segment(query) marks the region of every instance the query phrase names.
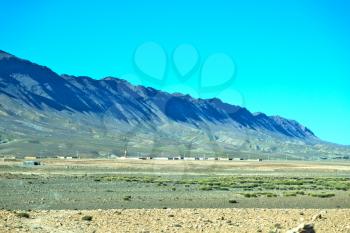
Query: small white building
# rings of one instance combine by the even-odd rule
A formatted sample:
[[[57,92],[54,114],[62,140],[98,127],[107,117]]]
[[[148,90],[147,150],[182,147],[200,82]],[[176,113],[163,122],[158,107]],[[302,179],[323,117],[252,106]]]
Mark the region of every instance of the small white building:
[[[230,158],[224,157],[220,157],[219,160],[228,161],[229,159]]]
[[[166,157],[155,157],[152,159],[157,160],[168,160],[168,158]]]

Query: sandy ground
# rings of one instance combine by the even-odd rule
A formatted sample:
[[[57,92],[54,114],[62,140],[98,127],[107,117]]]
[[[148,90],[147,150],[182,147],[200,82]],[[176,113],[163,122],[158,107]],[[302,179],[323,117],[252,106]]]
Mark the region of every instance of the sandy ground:
[[[280,209],[123,209],[113,209],[109,210],[73,211],[60,210],[56,211],[35,211],[27,212],[30,218],[20,217],[13,211],[0,211],[0,232],[100,232],[172,232],[251,232],[285,232],[303,223],[312,223],[316,233],[324,232],[329,233],[350,232],[350,209],[330,209],[326,210],[312,209],[290,209],[286,210]],[[83,220],[83,216],[92,216],[92,221]]]

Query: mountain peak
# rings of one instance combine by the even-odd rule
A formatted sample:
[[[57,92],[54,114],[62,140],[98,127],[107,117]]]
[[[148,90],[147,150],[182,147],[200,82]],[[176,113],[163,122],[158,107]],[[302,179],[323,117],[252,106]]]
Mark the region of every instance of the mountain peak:
[[[7,58],[15,57],[13,55],[6,52],[2,50],[0,50],[0,59]]]

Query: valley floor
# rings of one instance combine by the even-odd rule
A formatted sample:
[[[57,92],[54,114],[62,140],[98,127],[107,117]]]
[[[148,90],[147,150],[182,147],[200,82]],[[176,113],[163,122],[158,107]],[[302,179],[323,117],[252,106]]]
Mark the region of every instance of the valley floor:
[[[22,161],[0,162],[0,232],[216,232],[284,232],[303,223],[312,223],[316,232],[350,232],[350,163],[341,162],[233,161],[159,161],[91,159],[83,160],[71,160],[45,159],[40,166],[24,166]]]

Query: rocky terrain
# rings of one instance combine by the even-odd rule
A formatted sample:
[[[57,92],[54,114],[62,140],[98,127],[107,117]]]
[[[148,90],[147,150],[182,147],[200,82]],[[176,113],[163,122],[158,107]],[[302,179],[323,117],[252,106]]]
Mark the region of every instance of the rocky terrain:
[[[112,209],[110,210],[87,210],[77,211],[71,210],[45,211],[8,211],[4,210],[0,211],[0,232],[93,232],[97,233],[102,232],[135,232],[139,233],[164,232],[226,232],[249,233],[262,232],[266,233],[279,232],[329,233],[331,232],[342,233],[350,233],[350,213],[349,209],[331,209],[327,210],[313,209]]]

